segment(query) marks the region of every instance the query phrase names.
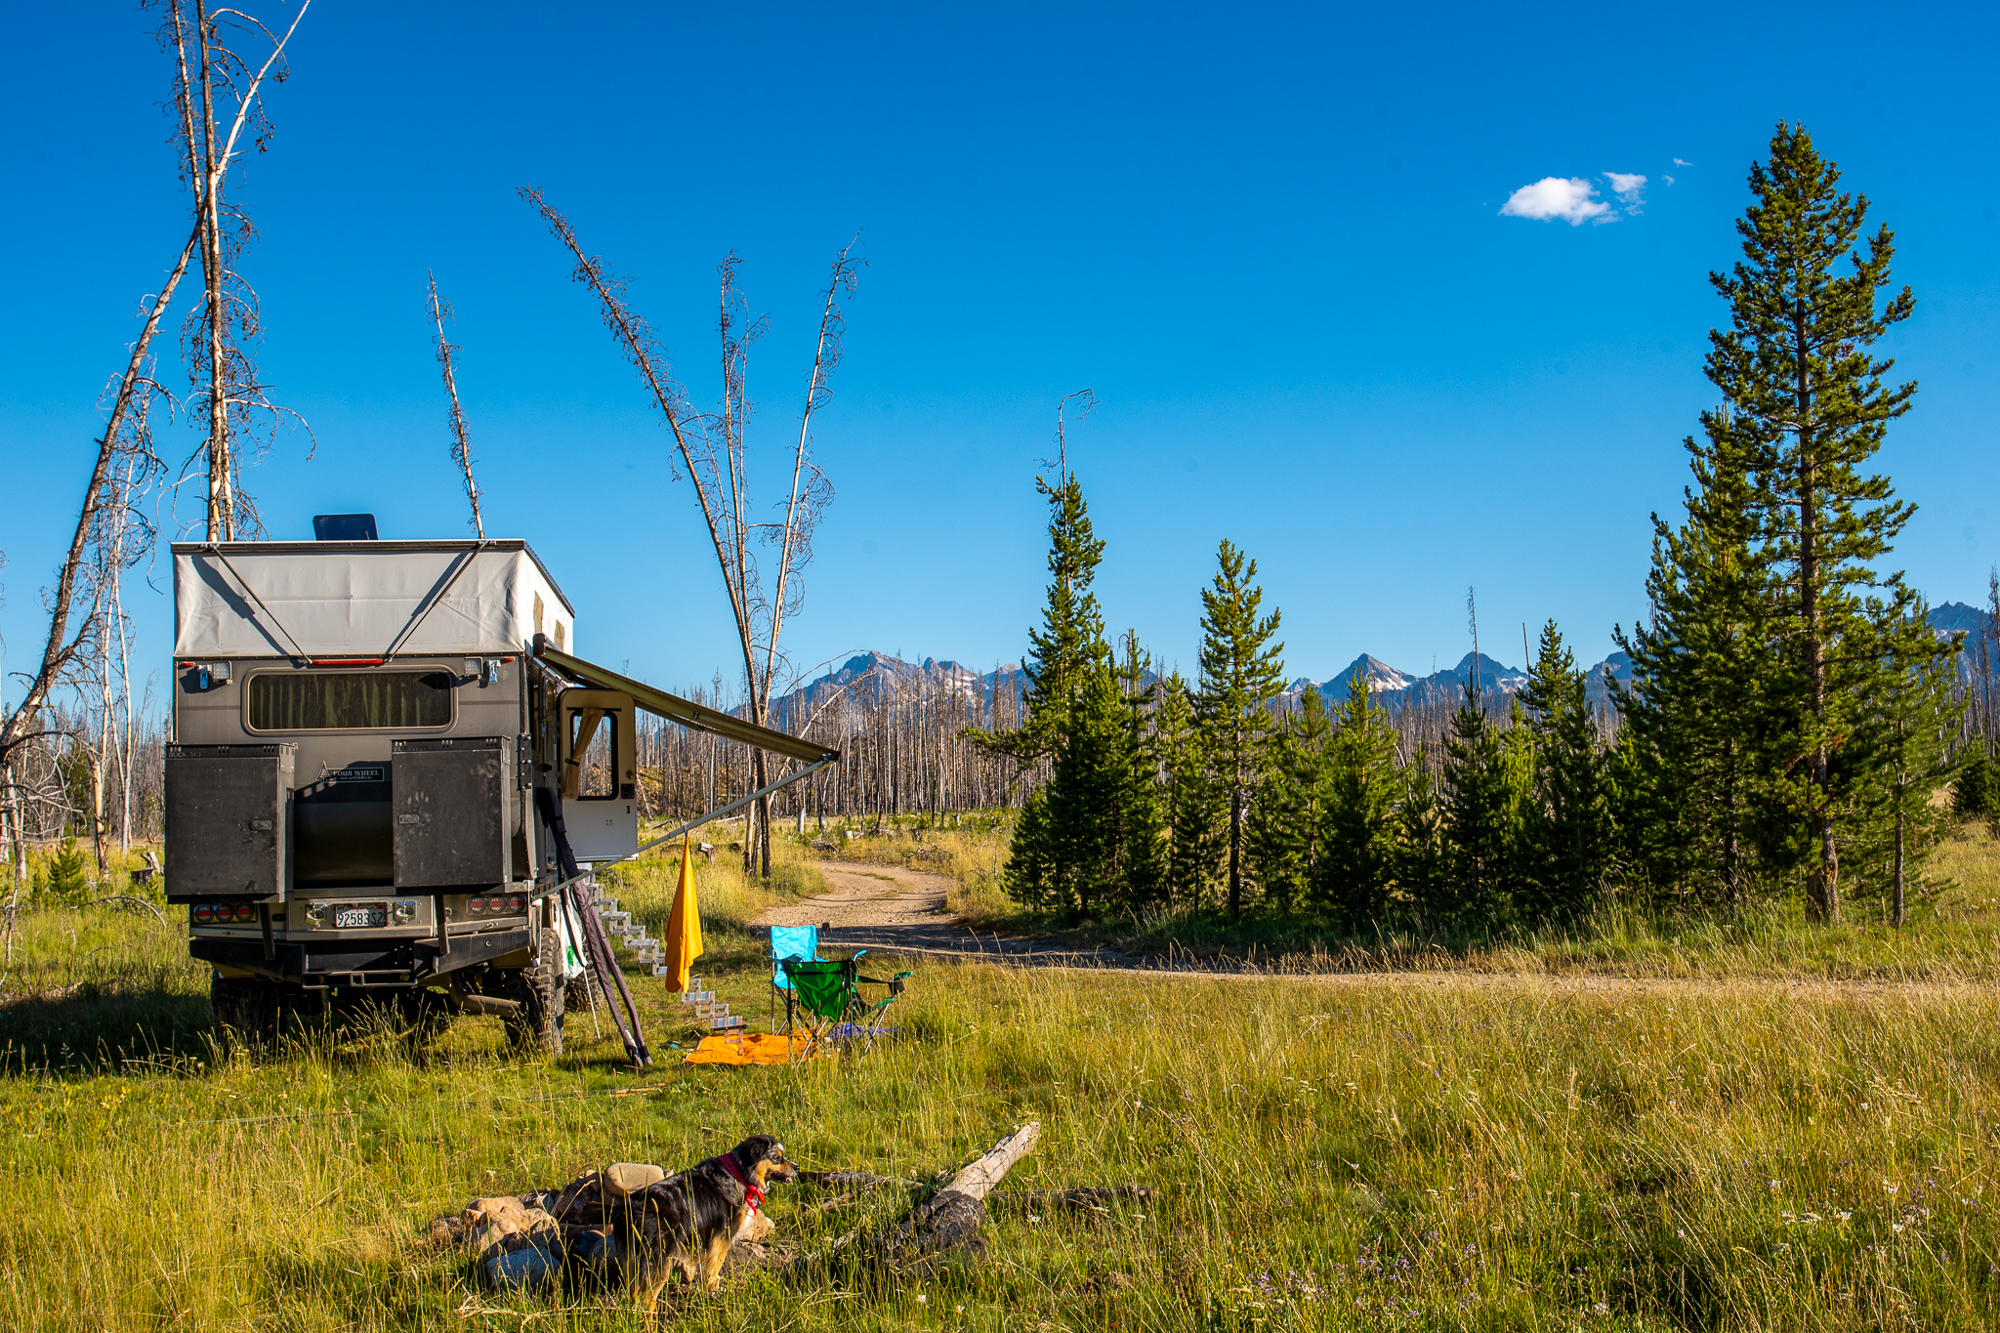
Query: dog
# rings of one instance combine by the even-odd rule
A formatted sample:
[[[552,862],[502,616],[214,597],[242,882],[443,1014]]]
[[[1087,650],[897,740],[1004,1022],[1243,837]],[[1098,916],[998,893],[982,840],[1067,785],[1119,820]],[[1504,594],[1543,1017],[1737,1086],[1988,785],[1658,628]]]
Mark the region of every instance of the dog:
[[[691,1284],[698,1278],[711,1293],[719,1286],[721,1269],[734,1242],[747,1236],[769,1186],[796,1180],[798,1169],[787,1160],[783,1146],[774,1136],[759,1134],[748,1137],[729,1152],[628,1194],[611,1208],[614,1233],[629,1276],[640,1288],[644,1309],[650,1314],[664,1286],[677,1271]]]

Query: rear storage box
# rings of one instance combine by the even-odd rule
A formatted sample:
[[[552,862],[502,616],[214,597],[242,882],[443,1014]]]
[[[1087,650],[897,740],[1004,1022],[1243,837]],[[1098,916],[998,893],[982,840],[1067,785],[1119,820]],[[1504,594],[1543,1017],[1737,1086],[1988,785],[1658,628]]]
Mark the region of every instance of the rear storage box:
[[[297,746],[289,743],[221,745],[170,745],[166,747],[165,886],[169,903],[220,897],[282,902],[287,884],[288,833],[286,817]]]
[[[509,811],[515,792],[514,741],[509,737],[449,737],[397,740],[392,743],[392,775],[394,885],[398,890],[410,892],[506,884],[511,878]]]

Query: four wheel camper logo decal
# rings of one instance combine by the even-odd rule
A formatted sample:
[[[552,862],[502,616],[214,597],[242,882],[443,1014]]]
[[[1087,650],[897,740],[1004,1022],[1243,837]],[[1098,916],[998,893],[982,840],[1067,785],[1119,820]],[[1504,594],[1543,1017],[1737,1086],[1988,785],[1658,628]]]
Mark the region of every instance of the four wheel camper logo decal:
[[[387,768],[377,765],[357,765],[326,773],[322,781],[330,783],[376,783],[388,781]]]

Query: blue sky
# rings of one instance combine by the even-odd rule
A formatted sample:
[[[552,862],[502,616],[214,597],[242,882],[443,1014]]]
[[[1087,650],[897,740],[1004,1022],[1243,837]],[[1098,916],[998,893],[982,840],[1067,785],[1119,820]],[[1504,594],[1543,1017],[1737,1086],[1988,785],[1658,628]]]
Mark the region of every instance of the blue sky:
[[[1891,348],[1922,388],[1881,462],[1919,509],[1896,559],[1934,600],[1977,599],[2000,552],[2000,459],[1993,447],[2000,326],[1994,79],[2000,24],[1992,7],[1458,7],[387,5],[318,0],[300,26],[270,150],[241,167],[260,235],[241,266],[263,295],[265,377],[318,437],[285,434],[246,478],[274,537],[306,537],[311,513],[373,509],[386,537],[466,533],[422,306],[427,270],[456,307],[461,381],[492,533],[528,537],[579,608],[582,651],[662,683],[693,684],[729,662],[727,610],[686,483],[667,481],[665,435],[559,251],[513,190],[536,183],[623,273],[697,403],[715,398],[714,268],[733,247],[753,306],[773,321],[751,364],[752,444],[777,460],[795,426],[825,264],[857,229],[870,265],[848,310],[847,358],[815,437],[836,489],[790,646],[802,666],[861,647],[988,664],[1018,658],[1042,597],[1044,532],[1032,481],[1063,393],[1093,388],[1101,404],[1070,440],[1107,553],[1099,589],[1109,620],[1191,668],[1201,587],[1223,536],[1248,548],[1284,621],[1289,673],[1330,676],[1363,650],[1417,672],[1466,652],[1465,589],[1476,584],[1489,652],[1553,615],[1587,661],[1640,609],[1651,511],[1676,506],[1686,473],[1680,442],[1712,395],[1699,370],[1705,332],[1724,315],[1705,275],[1731,262],[1746,173],[1780,117],[1801,119],[1898,236],[1918,310]],[[37,651],[40,595],[68,533],[98,417],[94,401],[187,226],[160,107],[169,79],[145,11],[83,1],[19,14],[4,158],[15,204],[0,219],[13,264],[0,334],[0,454],[13,498],[0,531],[7,668]],[[142,660],[165,662],[170,612],[165,564],[136,604]],[[1604,208],[1581,223],[1502,214],[1515,191],[1553,178],[1541,202]],[[197,442],[183,426],[164,433],[177,459]]]

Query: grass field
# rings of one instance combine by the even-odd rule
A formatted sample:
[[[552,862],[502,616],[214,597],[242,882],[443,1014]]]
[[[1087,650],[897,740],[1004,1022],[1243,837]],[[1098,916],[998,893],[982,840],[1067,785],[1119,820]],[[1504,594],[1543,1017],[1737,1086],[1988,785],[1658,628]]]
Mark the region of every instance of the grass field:
[[[920,960],[896,1039],[863,1056],[752,1070],[662,1067],[640,1075],[577,1014],[562,1059],[509,1057],[495,1020],[466,1019],[429,1049],[382,1030],[326,1035],[276,1054],[224,1056],[205,1042],[205,983],[177,930],[107,908],[38,912],[25,920],[0,1017],[0,1136],[7,1168],[0,1218],[0,1329],[627,1329],[640,1319],[618,1296],[502,1297],[479,1289],[463,1259],[420,1247],[423,1223],[473,1197],[553,1184],[615,1159],[686,1165],[757,1129],[779,1133],[803,1165],[929,1178],[963,1163],[1024,1120],[1040,1120],[1044,1137],[1009,1185],[1153,1184],[1157,1200],[1100,1214],[994,1217],[989,1263],[906,1285],[854,1270],[752,1275],[674,1309],[687,1328],[1214,1329],[1987,1328],[2000,1319],[2000,999],[1940,967],[1920,985],[1604,980],[1587,987],[1547,975],[1173,978],[1020,971]],[[743,1012],[763,1013],[760,943],[742,924],[763,900],[718,859],[702,884],[711,952],[701,969]],[[895,1208],[881,1195],[845,1201],[792,1189],[772,1206],[783,1238],[807,1246]],[[659,929],[671,870],[656,863],[618,891]],[[634,976],[657,1047],[677,1039],[659,982]]]

